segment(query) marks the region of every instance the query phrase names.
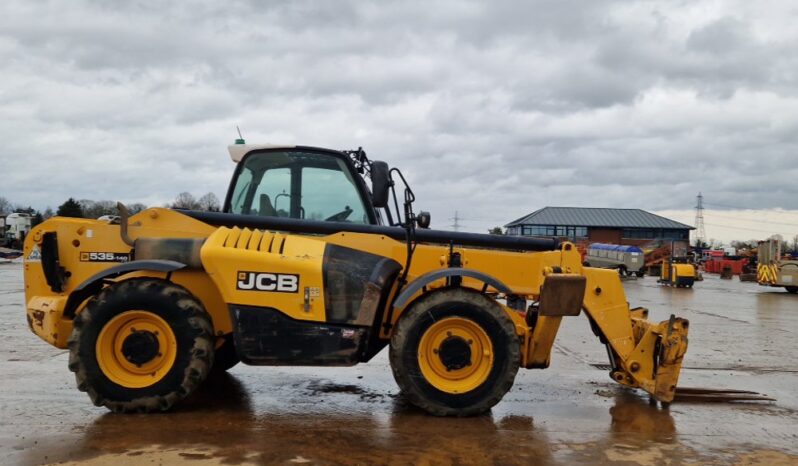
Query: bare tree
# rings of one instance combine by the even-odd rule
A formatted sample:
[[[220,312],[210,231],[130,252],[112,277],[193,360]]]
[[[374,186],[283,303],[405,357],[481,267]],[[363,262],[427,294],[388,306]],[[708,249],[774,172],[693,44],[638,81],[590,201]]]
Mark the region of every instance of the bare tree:
[[[133,215],[147,209],[146,205],[142,203],[133,203],[128,206],[128,209],[131,215]]]
[[[198,202],[191,193],[185,192],[181,192],[175,199],[175,201],[168,207],[179,209],[198,210],[200,206]]]
[[[221,206],[219,201],[216,195],[212,192],[208,192],[197,200],[197,202],[199,205],[199,210],[209,211],[213,212],[217,212],[221,210]]]
[[[107,200],[94,201],[87,199],[83,199],[79,201],[83,211],[85,218],[93,218],[95,219],[105,215],[117,215],[118,211],[115,202]]]
[[[755,240],[741,241],[743,240],[732,240],[730,244],[734,248],[739,250],[744,249],[756,249],[757,245],[757,241]]]
[[[9,201],[4,197],[0,197],[0,215],[6,215],[10,213],[11,213],[12,206],[10,201]]]

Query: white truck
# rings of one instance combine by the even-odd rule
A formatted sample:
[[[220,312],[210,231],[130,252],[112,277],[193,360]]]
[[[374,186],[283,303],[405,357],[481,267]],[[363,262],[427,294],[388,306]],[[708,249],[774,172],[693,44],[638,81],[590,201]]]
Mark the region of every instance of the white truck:
[[[32,227],[32,218],[30,214],[26,213],[11,213],[5,217],[3,228],[4,234],[2,240],[2,242],[5,246],[13,248],[20,249],[25,237],[30,231]]]

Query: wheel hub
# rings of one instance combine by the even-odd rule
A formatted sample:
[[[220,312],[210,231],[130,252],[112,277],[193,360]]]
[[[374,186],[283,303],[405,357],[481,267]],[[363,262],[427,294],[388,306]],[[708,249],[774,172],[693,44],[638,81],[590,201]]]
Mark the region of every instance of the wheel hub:
[[[127,388],[142,388],[150,386],[162,379],[173,367],[177,354],[177,339],[169,324],[155,313],[143,310],[130,310],[118,314],[105,324],[98,335],[95,347],[97,362],[104,375],[114,383]]]
[[[425,380],[436,389],[452,394],[463,394],[475,389],[487,380],[493,366],[493,346],[490,338],[484,329],[475,321],[459,316],[451,316],[436,321],[424,331],[419,341],[417,353],[419,368]]]
[[[127,361],[140,366],[154,359],[159,353],[160,346],[157,338],[155,334],[149,331],[134,331],[124,339],[121,350],[124,357]]]
[[[461,369],[471,364],[471,349],[467,341],[461,337],[457,336],[449,336],[441,343],[438,349],[438,356],[448,371],[457,370]]]

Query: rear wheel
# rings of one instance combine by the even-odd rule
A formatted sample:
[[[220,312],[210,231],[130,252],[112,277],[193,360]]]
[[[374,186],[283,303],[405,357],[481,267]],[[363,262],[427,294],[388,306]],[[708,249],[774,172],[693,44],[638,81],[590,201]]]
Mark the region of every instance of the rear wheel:
[[[185,289],[164,280],[144,278],[136,278],[109,286],[89,302],[84,310],[75,318],[73,331],[68,343],[70,352],[69,367],[75,374],[78,388],[87,392],[96,406],[105,406],[114,412],[140,412],[165,411],[194,391],[206,377],[213,363],[213,331],[210,319],[199,301]]]
[[[432,414],[443,416],[469,416],[483,413],[499,402],[512,385],[520,364],[520,345],[512,321],[498,304],[480,293],[460,288],[454,288],[432,293],[416,302],[401,318],[392,337],[390,351],[390,360],[395,380],[411,403]]]
[[[798,293],[798,286],[788,286],[784,288],[786,288],[787,292],[794,294]]]

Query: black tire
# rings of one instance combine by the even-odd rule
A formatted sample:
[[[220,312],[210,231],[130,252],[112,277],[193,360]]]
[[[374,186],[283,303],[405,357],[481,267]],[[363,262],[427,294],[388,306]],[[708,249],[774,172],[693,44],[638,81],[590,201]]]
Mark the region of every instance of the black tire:
[[[625,266],[620,266],[618,269],[619,275],[622,277],[626,277],[628,274],[627,270]]]
[[[789,293],[794,294],[798,293],[798,286],[788,286],[786,287],[785,287],[787,292]]]
[[[104,406],[115,412],[144,412],[165,411],[194,391],[207,376],[213,364],[214,350],[213,328],[210,318],[199,301],[185,289],[165,280],[146,278],[135,278],[106,287],[88,303],[85,309],[75,317],[73,331],[68,342],[70,354],[69,369],[75,373],[78,389],[87,393],[95,405]],[[103,327],[119,314],[131,310],[139,310],[154,314],[165,321],[173,333],[176,341],[175,359],[168,371],[154,384],[141,388],[130,388],[113,382],[101,369],[96,352],[96,343]]]
[[[639,270],[635,273],[638,278],[644,278],[645,276],[645,271],[641,270]]]
[[[497,404],[512,386],[520,364],[520,344],[512,321],[496,302],[478,292],[461,288],[451,288],[430,293],[416,301],[400,319],[392,336],[389,357],[395,380],[409,402],[433,415],[462,417],[477,415],[487,411]],[[439,390],[425,379],[418,362],[418,348],[423,334],[433,323],[447,317],[459,317],[476,323],[487,335],[493,347],[493,362],[486,380],[474,389],[461,394],[453,394]]]
[[[212,368],[212,373],[218,373],[225,372],[231,369],[240,362],[240,358],[237,352],[232,335],[227,335],[223,344],[217,348],[214,353],[214,360]]]

